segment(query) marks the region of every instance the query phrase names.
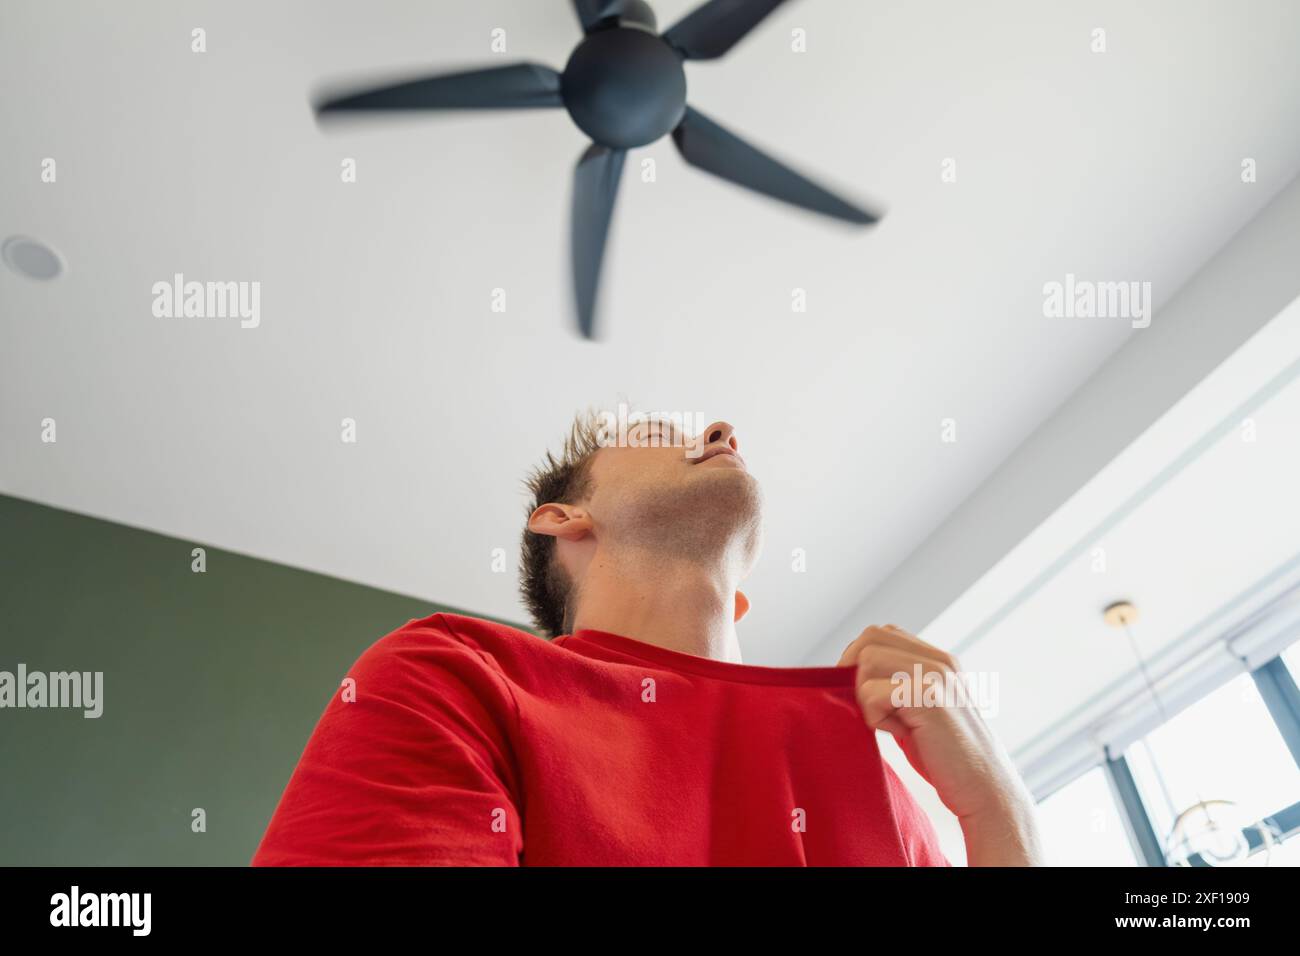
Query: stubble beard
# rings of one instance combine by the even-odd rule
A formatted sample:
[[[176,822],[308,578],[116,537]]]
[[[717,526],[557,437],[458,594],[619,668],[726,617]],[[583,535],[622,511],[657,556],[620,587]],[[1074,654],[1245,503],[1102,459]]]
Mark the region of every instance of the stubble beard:
[[[623,502],[614,530],[617,540],[650,558],[715,565],[734,562],[741,566],[740,573],[746,574],[757,558],[762,538],[762,494],[758,483],[745,472],[723,471],[720,466],[706,474],[691,474],[688,480],[674,486],[649,486],[637,489]]]

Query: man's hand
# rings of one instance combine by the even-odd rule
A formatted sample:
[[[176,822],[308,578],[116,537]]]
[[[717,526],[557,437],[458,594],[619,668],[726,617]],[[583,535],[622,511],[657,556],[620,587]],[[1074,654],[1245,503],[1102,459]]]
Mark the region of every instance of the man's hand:
[[[847,647],[837,666],[857,665],[856,696],[869,727],[892,733],[911,765],[934,787],[943,803],[960,819],[967,848],[968,865],[1042,865],[1032,798],[1010,759],[986,723],[959,678],[960,668],[955,657],[892,625],[868,628]],[[955,694],[955,703],[950,703],[948,688]],[[932,705],[936,694],[940,705]]]

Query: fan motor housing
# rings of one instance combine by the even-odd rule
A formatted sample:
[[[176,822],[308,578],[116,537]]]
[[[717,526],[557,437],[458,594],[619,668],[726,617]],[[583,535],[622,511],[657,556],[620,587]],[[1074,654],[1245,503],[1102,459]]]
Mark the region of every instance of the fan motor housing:
[[[686,108],[686,80],[681,58],[663,39],[641,28],[614,27],[589,34],[571,55],[561,78],[561,93],[565,106],[576,125],[594,141],[610,148],[630,148],[645,145],[672,131],[681,120]]]

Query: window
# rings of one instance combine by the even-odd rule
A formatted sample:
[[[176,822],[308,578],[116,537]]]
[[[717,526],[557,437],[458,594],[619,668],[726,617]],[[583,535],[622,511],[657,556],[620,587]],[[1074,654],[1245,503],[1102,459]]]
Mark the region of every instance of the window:
[[[1300,685],[1300,643],[1294,643],[1284,651],[1280,656],[1296,683]]]
[[[1241,831],[1300,801],[1300,771],[1250,675],[1244,673],[1176,715],[1129,748],[1125,757],[1156,835],[1169,854],[1171,863],[1185,858],[1188,851],[1169,844],[1177,816],[1188,811],[1184,824],[1201,835],[1198,843],[1225,858],[1245,849]],[[1296,846],[1277,846],[1268,855],[1268,865],[1285,865],[1285,859],[1297,856]],[[1256,852],[1248,862],[1251,866],[1263,864],[1265,854]]]
[[[1129,842],[1122,817],[1112,794],[1106,774],[1102,767],[1096,767],[1038,803],[1038,816],[1048,864],[1054,866],[1135,866],[1138,862]]]

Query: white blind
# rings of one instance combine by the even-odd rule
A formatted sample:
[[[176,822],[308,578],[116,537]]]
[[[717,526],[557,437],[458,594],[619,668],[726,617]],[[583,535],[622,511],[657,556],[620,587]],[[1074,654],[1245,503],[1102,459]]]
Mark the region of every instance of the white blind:
[[[1300,639],[1300,580],[1293,579],[1282,582],[1257,607],[1232,626],[1193,644],[1166,664],[1160,673],[1147,669],[1160,703],[1159,707],[1136,665],[1109,696],[1112,702],[1123,702],[1109,708],[1106,700],[1099,700],[1071,726],[1064,727],[1049,739],[1037,741],[1032,753],[1016,754],[1019,767],[1031,791],[1039,800],[1104,760],[1107,754],[1116,756],[1162,723],[1235,677],[1257,668]]]

